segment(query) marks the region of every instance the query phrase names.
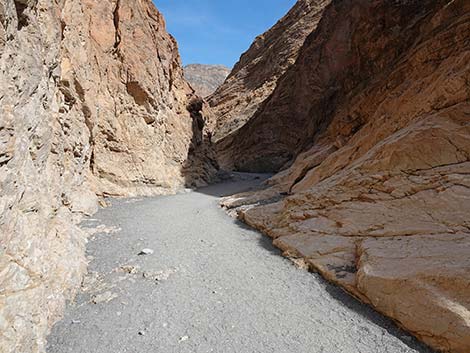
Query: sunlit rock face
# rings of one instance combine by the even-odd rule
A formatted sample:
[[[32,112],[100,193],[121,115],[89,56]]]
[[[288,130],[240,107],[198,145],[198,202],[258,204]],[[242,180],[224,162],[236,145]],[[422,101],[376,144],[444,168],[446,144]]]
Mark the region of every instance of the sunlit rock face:
[[[184,75],[186,79],[191,85],[194,89],[196,93],[201,97],[207,97],[215,92],[218,87],[223,83],[229,74],[231,70],[223,65],[188,64],[184,68]]]
[[[166,32],[163,19],[150,0],[113,1],[75,0],[2,0],[0,4],[0,341],[1,353],[15,353],[43,352],[47,330],[60,316],[66,300],[72,298],[86,267],[84,252],[86,236],[76,225],[82,215],[97,211],[97,195],[145,195],[175,192],[183,187],[202,185],[211,179],[216,169],[204,130],[203,103],[194,97],[193,91],[183,78],[177,47],[174,40]]]
[[[65,23],[61,62],[62,74],[61,79],[69,91],[79,88],[71,94],[78,94],[78,108],[89,115],[93,143],[92,172],[99,180],[99,190],[111,194],[153,194],[174,191],[185,184],[200,184],[210,178],[211,168],[194,173],[189,171],[198,150],[202,149],[204,122],[195,123],[188,108],[195,97],[193,91],[184,79],[176,42],[166,31],[163,18],[150,1],[103,1],[71,1],[63,10],[62,19]],[[79,86],[74,85],[72,80],[78,80]]]
[[[265,33],[257,37],[247,52],[243,54],[225,82],[212,96],[208,97],[208,101],[213,110],[216,117],[216,127],[214,131],[214,141],[217,141],[233,133],[249,121],[263,102],[268,98],[275,88],[278,80],[287,69],[293,65],[306,38],[319,23],[323,9],[331,0],[299,0],[295,5],[278,23]],[[230,162],[220,156],[219,160],[223,165]]]
[[[307,39],[296,62],[277,83],[275,91],[248,123],[221,143],[223,157],[227,164],[242,170],[283,170],[269,181],[269,188],[260,192],[238,195],[224,200],[225,207],[238,209],[240,218],[274,238],[274,243],[290,256],[303,258],[311,267],[392,318],[425,342],[440,350],[462,353],[470,351],[470,227],[470,86],[470,3],[466,1],[430,1],[334,1],[326,9],[318,27]]]

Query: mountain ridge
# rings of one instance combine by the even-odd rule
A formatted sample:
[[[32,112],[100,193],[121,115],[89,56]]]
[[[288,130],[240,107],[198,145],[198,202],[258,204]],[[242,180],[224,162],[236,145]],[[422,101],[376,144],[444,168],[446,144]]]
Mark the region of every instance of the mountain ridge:
[[[231,70],[224,65],[198,64],[189,64],[184,66],[184,73],[185,77],[200,97],[207,97],[216,91],[219,86],[225,81]]]

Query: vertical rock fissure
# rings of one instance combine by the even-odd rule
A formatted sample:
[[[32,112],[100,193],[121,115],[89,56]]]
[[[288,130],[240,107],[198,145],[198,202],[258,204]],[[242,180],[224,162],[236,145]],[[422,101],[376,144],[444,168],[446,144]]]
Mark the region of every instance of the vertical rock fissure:
[[[113,20],[115,31],[115,38],[114,49],[118,49],[119,46],[121,42],[121,38],[119,26],[120,19],[119,15],[120,5],[120,0],[116,0],[116,3],[115,8],[113,12]]]
[[[17,25],[18,32],[29,24],[29,19],[27,14],[26,11],[28,8],[28,4],[22,1],[16,1],[14,2],[16,10],[18,24]]]

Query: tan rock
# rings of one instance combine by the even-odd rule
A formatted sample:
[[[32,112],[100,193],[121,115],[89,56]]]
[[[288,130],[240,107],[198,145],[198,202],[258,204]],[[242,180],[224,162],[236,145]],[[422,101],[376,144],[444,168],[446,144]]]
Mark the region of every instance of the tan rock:
[[[187,80],[194,89],[196,94],[203,98],[208,96],[214,93],[218,87],[222,84],[230,73],[231,70],[227,67],[223,65],[213,65],[195,64],[191,64],[184,67],[184,75]]]
[[[459,1],[394,2],[382,1],[371,2],[337,1],[328,6],[318,28],[307,38],[296,62],[278,82],[272,95],[247,124],[219,143],[229,164],[244,170],[283,170],[269,181],[271,189],[244,195],[235,195],[224,202],[238,210],[241,219],[276,239],[274,243],[289,254],[303,258],[314,269],[395,320],[419,338],[437,349],[460,353],[469,352],[470,272],[468,268],[468,252],[470,201],[470,90],[467,83],[470,77],[470,3]],[[275,193],[287,196],[270,205],[270,200]]]
[[[469,294],[470,282],[470,235],[464,233],[460,234],[442,234],[429,236],[395,237],[383,239],[368,239],[359,246],[359,271],[357,275],[358,288],[378,310],[388,314],[393,312],[393,317],[403,326],[414,332],[424,340],[446,351],[455,352],[467,352],[470,345],[470,298]]]
[[[98,191],[111,195],[146,195],[173,192],[187,185],[203,185],[214,171],[208,156],[205,170],[195,173],[188,171],[196,162],[197,155],[210,154],[204,146],[204,116],[196,116],[203,107],[188,113],[188,109],[194,92],[184,79],[176,43],[166,31],[163,18],[150,1],[144,1],[136,7],[133,2],[111,1],[98,2],[85,0],[67,2],[62,13],[62,22],[64,26],[64,38],[62,42],[62,61],[72,68],[61,76],[61,84],[75,98],[74,103],[67,111],[74,109],[84,113],[84,118],[92,136],[91,168]]]
[[[66,300],[71,299],[79,286],[86,267],[84,250],[87,234],[76,226],[82,215],[93,213],[97,207],[97,195],[145,195],[174,192],[185,187],[203,185],[213,177],[217,167],[205,134],[203,104],[195,101],[193,91],[184,79],[175,41],[166,31],[163,19],[150,0],[121,1],[117,0],[84,0],[36,1],[2,0],[0,4],[0,316],[0,352],[5,353],[44,352],[46,334],[53,323],[61,316]]]

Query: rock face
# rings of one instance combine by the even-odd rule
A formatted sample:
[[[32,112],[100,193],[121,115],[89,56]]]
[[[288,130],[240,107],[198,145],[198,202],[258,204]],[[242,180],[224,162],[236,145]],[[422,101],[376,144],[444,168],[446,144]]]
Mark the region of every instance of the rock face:
[[[306,38],[319,23],[323,9],[331,0],[299,0],[291,10],[278,23],[265,33],[257,37],[247,52],[243,54],[224,83],[208,100],[217,119],[216,127],[214,131],[214,141],[217,141],[237,130],[253,117],[258,108],[271,94],[276,86],[278,80],[295,61],[300,49]]]
[[[296,62],[279,81],[271,97],[248,123],[221,143],[223,156],[230,164],[243,170],[278,170],[295,156],[293,163],[269,181],[269,188],[260,192],[237,195],[224,200],[224,206],[238,210],[240,218],[274,238],[274,243],[289,256],[303,258],[309,266],[392,318],[425,342],[442,351],[463,353],[470,351],[470,231],[468,217],[470,207],[470,3],[464,0],[448,1],[338,1],[328,6],[318,27],[307,39]]]
[[[2,353],[25,352],[43,352],[47,330],[60,316],[66,300],[72,298],[86,267],[84,252],[86,236],[76,225],[83,214],[92,214],[97,208],[97,195],[144,195],[175,192],[179,188],[201,184],[211,179],[216,169],[204,131],[204,106],[184,79],[175,41],[166,33],[163,19],[150,0],[119,1],[67,0],[2,0],[0,4],[0,314],[0,349]]]
[[[225,66],[221,65],[211,65],[195,64],[191,64],[184,67],[184,75],[187,80],[195,90],[198,95],[203,98],[208,96],[214,93],[219,86],[223,83],[229,74],[231,70]]]

